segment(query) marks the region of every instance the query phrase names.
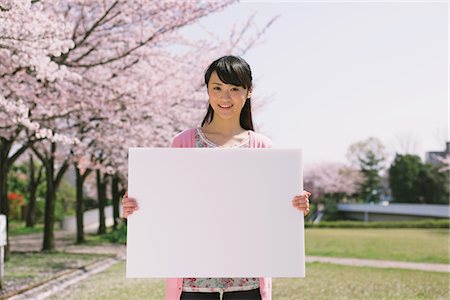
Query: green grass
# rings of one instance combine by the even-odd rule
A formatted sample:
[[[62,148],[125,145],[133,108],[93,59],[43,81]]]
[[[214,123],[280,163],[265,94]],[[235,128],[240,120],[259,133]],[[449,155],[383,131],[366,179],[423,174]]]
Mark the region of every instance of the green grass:
[[[313,263],[307,265],[307,277],[302,279],[280,278],[273,280],[273,299],[280,300],[319,299],[433,299],[448,299],[448,289],[449,281],[448,274],[444,273],[390,269],[382,269],[344,266],[328,264]],[[164,299],[165,289],[164,291],[165,280],[159,279],[125,279],[125,262],[120,262],[101,273],[97,274],[82,282],[65,290],[50,298],[50,300],[62,299],[67,300],[96,299],[100,300],[118,299],[150,299],[155,300]]]
[[[12,236],[28,234],[37,233],[42,233],[43,231],[43,224],[37,224],[33,227],[25,227],[25,223],[23,222],[13,221],[9,223],[9,235]]]
[[[309,228],[305,230],[305,249],[306,255],[317,256],[345,257],[369,259],[389,260],[432,263],[444,263],[449,264],[449,229],[347,229]]]
[[[449,278],[447,273],[441,273],[418,271],[391,269],[383,269],[363,267],[356,267],[327,264],[314,263],[312,264],[307,264],[306,273],[306,278],[302,279],[274,279],[273,284],[273,299],[287,300],[308,299],[396,299],[400,300],[407,299],[448,299],[449,295]]]
[[[108,300],[113,299],[118,300],[122,299],[126,300],[131,299],[164,299],[165,293],[165,281],[160,279],[125,279],[125,262],[121,261],[103,272],[93,275],[87,280],[81,281],[77,286],[72,286],[64,291],[60,292],[56,295],[46,299],[62,299],[66,300],[75,299],[94,299],[98,300],[103,299]]]
[[[44,281],[49,279],[59,272],[71,269],[79,268],[93,262],[97,261],[106,257],[105,255],[79,254],[56,252],[50,253],[12,253],[9,261],[5,263],[3,283],[3,289],[0,293],[0,297],[14,289],[18,289]]]
[[[119,224],[119,226],[117,230],[113,230],[113,228],[112,227],[108,227],[106,233],[101,235],[95,234],[87,234],[85,235],[86,245],[97,245],[105,243],[112,243],[125,244],[126,242],[126,229],[127,231],[126,225],[122,224]]]
[[[83,243],[83,245],[88,246],[95,246],[100,245],[108,241],[107,240],[105,237],[105,234],[101,235],[91,233],[89,234],[85,234],[85,243]]]
[[[394,269],[382,269],[363,267],[355,267],[315,263],[307,265],[307,279],[274,279],[273,299],[289,300],[306,299],[449,299],[449,277],[447,273],[430,272]],[[310,255],[390,260],[418,262],[445,263],[449,264],[449,229],[405,229],[307,228],[305,232],[306,236],[306,254]],[[125,279],[125,263],[120,262],[107,270],[90,278],[59,294],[51,299],[164,299],[164,280],[152,279]],[[41,281],[66,268],[76,268],[99,259],[98,255],[57,253],[48,254],[40,253],[19,254],[15,253],[5,267],[5,277],[4,282],[7,288]],[[109,240],[109,234],[103,236],[87,235],[87,245],[97,245]]]

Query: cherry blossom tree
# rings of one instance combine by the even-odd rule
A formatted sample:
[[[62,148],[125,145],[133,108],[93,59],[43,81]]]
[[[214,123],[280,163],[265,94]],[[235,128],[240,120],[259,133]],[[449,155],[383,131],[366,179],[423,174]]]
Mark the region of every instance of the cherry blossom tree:
[[[202,81],[202,74],[209,63],[215,58],[237,48],[238,54],[243,54],[264,32],[270,22],[262,29],[252,33],[251,38],[247,38],[236,47],[237,41],[241,40],[246,31],[242,31],[226,42],[219,41],[214,44],[204,41],[194,44],[173,33],[168,40],[172,44],[174,40],[190,47],[189,51],[182,53],[171,53],[160,48],[143,49],[139,51],[149,51],[138,62],[124,69],[115,71],[114,76],[107,81],[113,88],[133,79],[127,91],[116,94],[121,96],[114,97],[112,101],[102,100],[101,109],[96,109],[93,115],[95,122],[89,120],[76,122],[83,123],[84,132],[90,132],[85,138],[80,136],[83,145],[82,149],[84,169],[88,172],[93,169],[97,170],[99,181],[97,186],[105,190],[105,183],[114,173],[116,178],[126,178],[127,157],[128,147],[134,146],[149,147],[164,147],[168,146],[172,137],[182,129],[196,125],[204,112],[207,104],[205,87]],[[100,225],[99,232],[104,232],[104,212],[100,209]],[[118,195],[113,192],[116,216],[118,209]],[[78,226],[78,242],[82,241],[82,226]],[[78,182],[82,182],[81,173],[77,171]],[[86,124],[96,131],[86,130]],[[199,74],[198,78],[193,78],[191,74]],[[80,195],[78,203],[83,203]],[[86,164],[90,160],[90,167]],[[147,56],[153,60],[145,59]],[[100,196],[105,192],[99,192]],[[101,203],[105,201],[100,199]]]
[[[49,6],[45,9],[49,14],[64,15],[66,20],[71,21],[71,36],[75,46],[62,56],[50,56],[51,61],[80,75],[82,80],[67,79],[50,84],[52,92],[46,95],[57,95],[58,100],[42,103],[41,108],[45,108],[45,112],[57,112],[57,118],[61,118],[61,112],[65,112],[64,122],[58,122],[48,114],[44,114],[43,122],[48,122],[57,127],[50,127],[71,136],[70,129],[77,133],[80,140],[86,138],[79,135],[81,125],[86,134],[93,134],[91,130],[97,130],[102,123],[115,124],[127,116],[140,119],[129,107],[142,108],[144,96],[154,100],[151,106],[159,109],[157,98],[161,103],[168,94],[160,89],[151,89],[143,83],[149,84],[165,77],[160,75],[164,70],[165,54],[159,49],[163,44],[171,41],[171,33],[181,27],[226,5],[231,2],[176,2],[132,1],[123,2],[115,1],[105,1],[99,5],[97,1],[58,1],[56,5]],[[56,145],[50,141],[40,142],[41,149],[33,148],[44,165],[58,164],[61,166],[55,176],[53,184],[48,180],[48,202],[53,203],[59,177],[67,168],[71,158],[58,162],[56,158]],[[45,231],[43,249],[50,250],[54,248],[52,226],[53,218],[46,218],[49,224]],[[137,78],[136,71],[141,64],[160,65],[158,69],[154,68]],[[101,162],[105,159],[97,152],[92,157]],[[49,205],[49,216],[54,214],[54,205]],[[65,157],[71,157],[72,149],[67,149]],[[151,92],[159,97],[148,97]],[[88,146],[95,138],[89,138]],[[137,113],[142,114],[141,109],[136,109]],[[46,172],[53,172],[49,166]],[[164,115],[152,113],[151,116]],[[148,75],[154,75],[154,80]],[[97,142],[96,145],[105,145]],[[114,132],[109,133],[114,137]]]
[[[362,174],[356,169],[341,163],[327,162],[325,163],[315,164],[307,167],[304,171],[304,180],[305,188],[313,194],[313,198],[317,199],[329,194],[338,194],[344,196],[350,196],[357,192],[357,189],[362,180]]]
[[[314,222],[319,222],[322,218],[324,212],[325,214],[325,218],[332,220],[337,212],[337,204],[341,201],[353,198],[362,179],[363,178],[361,172],[355,168],[342,163],[328,162],[324,162],[311,165],[305,167],[304,172],[304,188],[312,193],[311,201],[317,205],[312,207],[313,212],[309,218],[314,220]]]
[[[49,56],[59,56],[73,46],[73,42],[67,35],[67,28],[61,20],[62,16],[54,18],[47,14],[39,4],[32,6],[30,1],[18,0],[11,1],[3,0],[0,4],[0,211],[8,217],[9,211],[7,196],[7,176],[11,166],[17,159],[33,143],[42,137],[51,135],[54,140],[65,140],[61,135],[51,133],[48,129],[41,127],[39,123],[30,118],[30,111],[35,105],[34,99],[38,98],[43,85],[43,81],[53,81],[59,78],[76,78],[64,67],[60,67],[50,60]],[[5,252],[6,260],[9,256],[9,242]]]
[[[235,1],[197,1],[177,2],[132,0],[124,2],[108,0],[99,2],[90,0],[50,1],[2,1],[0,3],[0,149],[1,210],[7,214],[6,179],[9,166],[30,146],[46,169],[47,189],[43,250],[54,250],[53,234],[55,195],[62,177],[71,164],[75,166],[77,177],[77,242],[83,242],[83,182],[95,170],[103,190],[109,177],[114,176],[113,195],[118,206],[117,193],[126,188],[127,151],[130,146],[167,147],[173,135],[185,128],[197,125],[207,105],[202,77],[196,78],[191,74],[202,74],[209,62],[221,55],[232,53],[241,55],[256,43],[275,19],[271,20],[264,28],[249,33],[253,27],[252,16],[243,24],[238,24],[227,40],[187,40],[177,33],[178,28],[191,24],[204,16],[222,9]],[[169,50],[171,45],[184,46],[187,50]],[[12,154],[13,145],[19,145],[18,150]]]
[[[213,44],[203,41],[194,45],[177,34],[176,30],[233,2],[231,1],[214,2],[160,3],[141,1],[129,1],[125,4],[117,1],[104,1],[103,7],[94,2],[74,1],[67,5],[54,5],[45,11],[63,15],[73,23],[72,36],[75,45],[65,54],[50,60],[78,75],[83,79],[69,78],[49,84],[46,90],[46,98],[55,100],[42,103],[39,120],[47,126],[69,138],[76,137],[80,142],[69,148],[57,146],[66,152],[60,156],[67,159],[58,160],[54,145],[48,140],[39,144],[47,144],[46,149],[35,148],[37,152],[50,154],[41,157],[60,166],[59,172],[64,171],[71,158],[75,163],[81,152],[91,159],[91,167],[85,169],[84,177],[93,168],[99,176],[100,183],[126,165],[127,148],[131,145],[142,146],[167,146],[175,133],[197,122],[206,105],[204,86],[199,78],[192,78],[192,74],[202,74],[208,63],[217,56],[233,51],[238,54],[248,49],[263,32],[265,28],[249,38],[244,39],[246,30],[235,31],[228,41],[217,41]],[[190,46],[187,52],[176,52],[165,50],[167,46],[175,43]],[[52,243],[46,244],[44,239],[44,248],[52,248]],[[60,173],[55,174],[55,187]]]
[[[436,156],[436,158],[442,165],[442,167],[440,167],[439,172],[450,172],[450,154],[446,154],[445,156]]]

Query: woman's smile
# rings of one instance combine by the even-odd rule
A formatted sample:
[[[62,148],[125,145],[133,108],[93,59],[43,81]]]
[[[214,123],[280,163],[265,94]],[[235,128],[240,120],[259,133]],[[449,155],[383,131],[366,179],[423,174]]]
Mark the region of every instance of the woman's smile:
[[[228,105],[222,104],[223,105],[219,104],[218,106],[223,109],[228,109],[232,107],[234,105],[230,104],[226,104]]]

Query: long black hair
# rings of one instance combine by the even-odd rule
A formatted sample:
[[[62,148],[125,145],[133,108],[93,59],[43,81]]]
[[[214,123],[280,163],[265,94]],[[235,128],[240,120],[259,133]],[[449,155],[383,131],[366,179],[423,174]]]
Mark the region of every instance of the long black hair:
[[[207,88],[212,73],[215,71],[222,82],[246,88],[249,92],[252,88],[252,76],[249,64],[242,58],[235,56],[224,56],[211,63],[211,64],[207,69],[205,73],[205,83]],[[240,126],[245,129],[254,131],[252,118],[250,98],[247,98],[240,115]],[[209,124],[213,120],[214,112],[209,102],[207,112],[203,120],[201,125]]]

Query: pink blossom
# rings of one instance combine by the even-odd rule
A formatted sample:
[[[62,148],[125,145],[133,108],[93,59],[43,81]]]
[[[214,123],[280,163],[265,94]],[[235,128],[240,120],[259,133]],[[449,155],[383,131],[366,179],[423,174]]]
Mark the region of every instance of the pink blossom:
[[[358,170],[344,164],[327,162],[325,163],[311,165],[305,168],[304,173],[304,180],[305,188],[312,193],[315,198],[324,194],[337,193],[343,193],[349,195],[355,193],[358,185],[362,180],[362,176]]]

